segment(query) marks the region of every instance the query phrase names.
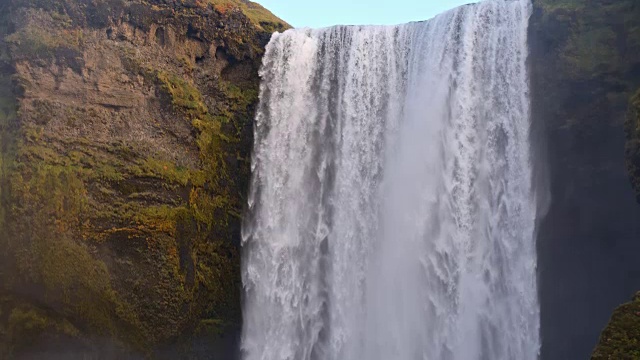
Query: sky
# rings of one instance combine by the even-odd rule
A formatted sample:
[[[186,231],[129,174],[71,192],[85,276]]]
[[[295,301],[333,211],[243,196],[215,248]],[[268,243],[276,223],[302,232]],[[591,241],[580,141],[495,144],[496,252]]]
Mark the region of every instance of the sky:
[[[254,0],[262,5],[279,17],[296,27],[310,27],[315,28],[336,25],[392,25],[415,21],[427,20],[440,13],[458,6],[477,1],[478,0]]]

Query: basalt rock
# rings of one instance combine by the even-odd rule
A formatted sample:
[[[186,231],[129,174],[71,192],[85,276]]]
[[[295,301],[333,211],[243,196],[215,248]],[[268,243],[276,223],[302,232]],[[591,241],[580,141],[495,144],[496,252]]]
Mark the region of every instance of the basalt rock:
[[[266,12],[248,17],[242,7],[258,5],[245,2],[222,6],[211,1],[39,0],[14,0],[1,3],[0,9],[0,358],[81,358],[95,354],[109,358],[145,357],[230,359],[236,356],[238,332],[241,324],[239,259],[240,223],[249,175],[253,117],[259,87],[258,68],[271,30],[284,30],[288,25]]]
[[[583,359],[589,357],[610,317],[612,311],[640,288],[640,269],[637,262],[640,249],[640,207],[636,202],[625,162],[625,121],[627,117],[629,100],[640,86],[640,2],[632,0],[533,0],[534,11],[530,24],[531,75],[533,123],[536,138],[541,188],[549,188],[549,194],[542,204],[546,214],[540,222],[538,241],[542,344],[541,358],[545,360]],[[634,154],[634,143],[627,143],[627,154]]]

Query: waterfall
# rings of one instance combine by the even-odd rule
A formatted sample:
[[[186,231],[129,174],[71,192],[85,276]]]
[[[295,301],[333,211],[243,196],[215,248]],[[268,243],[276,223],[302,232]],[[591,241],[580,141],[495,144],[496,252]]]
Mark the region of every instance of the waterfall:
[[[531,5],[528,0],[490,0],[458,8],[425,22],[389,27],[335,27],[321,30],[297,29],[274,35],[266,50],[262,70],[261,100],[257,114],[253,174],[248,215],[243,230],[244,324],[241,349],[245,360],[520,360],[537,359],[540,349],[535,240],[536,201],[532,185],[527,58],[527,28]]]

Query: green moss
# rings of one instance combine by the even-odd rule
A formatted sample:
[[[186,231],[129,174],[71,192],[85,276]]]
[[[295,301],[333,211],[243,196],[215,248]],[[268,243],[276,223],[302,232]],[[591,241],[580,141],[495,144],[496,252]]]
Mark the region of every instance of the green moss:
[[[211,3],[218,12],[225,13],[231,9],[236,8],[240,9],[251,21],[255,25],[259,28],[269,32],[282,31],[291,27],[288,24],[274,15],[269,11],[257,3],[245,0],[205,0],[210,3]]]
[[[211,116],[202,95],[195,86],[174,76],[159,73],[159,87],[172,99],[171,104],[177,115],[191,121],[197,133],[197,141],[201,154],[201,169],[191,169],[151,156],[143,157],[141,151],[130,145],[116,144],[107,148],[95,148],[90,141],[83,142],[52,138],[41,127],[32,125],[23,127],[18,155],[24,165],[12,176],[13,202],[23,204],[12,210],[12,216],[31,226],[13,230],[23,235],[22,246],[15,251],[20,271],[30,282],[44,284],[46,303],[63,303],[65,317],[82,320],[77,326],[85,332],[120,338],[126,334],[137,334],[126,341],[144,349],[144,340],[136,340],[136,336],[147,339],[151,336],[138,317],[132,314],[131,306],[113,290],[108,268],[91,253],[91,243],[106,241],[114,237],[143,238],[162,255],[155,261],[163,265],[158,269],[159,288],[166,304],[191,304],[191,316],[200,316],[202,310],[227,327],[239,320],[239,257],[232,247],[217,239],[227,239],[231,217],[239,218],[240,201],[232,190],[234,183],[227,169],[226,158],[233,139],[223,134],[220,117]],[[148,205],[167,200],[155,198],[162,189],[156,188],[150,193],[135,185],[128,190],[130,180],[157,178],[167,191],[173,192],[172,184],[192,190],[185,204]],[[228,86],[229,92],[224,103],[233,108],[246,106],[243,90]],[[110,200],[95,202],[91,200],[89,184],[98,188]],[[104,230],[94,229],[94,223],[121,224]],[[206,333],[217,327],[213,322],[198,328]],[[92,240],[86,244],[78,239]]]
[[[101,180],[112,181],[121,181],[125,179],[125,175],[119,169],[114,166],[110,164],[103,164],[95,169],[95,176]]]
[[[11,175],[11,193],[13,206],[11,216],[18,217],[23,221],[15,224],[14,234],[18,234],[19,241],[8,247],[15,257],[17,270],[23,284],[42,284],[42,301],[53,304],[59,304],[61,313],[67,318],[74,319],[78,327],[90,333],[113,337],[141,346],[140,332],[124,333],[120,329],[139,329],[139,322],[127,304],[119,299],[117,293],[112,289],[110,276],[105,264],[92,255],[88,246],[73,239],[86,228],[88,211],[87,192],[81,175],[75,169],[52,165],[40,164]]]
[[[632,302],[621,306],[615,310],[610,322],[601,335],[599,343],[594,351],[592,355],[592,360],[631,360],[640,359],[640,293],[638,293]]]
[[[39,261],[42,281],[46,288],[46,297],[49,302],[61,301],[68,307],[64,310],[70,317],[79,319],[84,325],[98,334],[116,336],[116,310],[118,303],[117,297],[111,288],[110,277],[105,264],[98,260],[94,259],[83,245],[67,239],[60,239],[56,241],[41,242],[33,245],[31,254],[32,258]]]
[[[183,69],[188,73],[192,73],[195,69],[192,60],[187,57],[183,56],[179,56],[178,59],[179,66]]]
[[[533,3],[543,11],[543,27],[554,29],[552,36],[564,42],[564,47],[561,52],[563,62],[561,69],[575,79],[591,79],[607,77],[613,74],[623,74],[634,63],[633,54],[640,50],[640,34],[636,29],[640,10],[632,0],[608,1],[596,0],[591,2],[583,0],[540,0]],[[622,75],[617,78],[624,79]]]
[[[140,160],[137,165],[131,165],[126,168],[127,173],[135,177],[155,177],[166,180],[171,183],[179,184],[185,186],[192,182],[194,178],[198,178],[198,171],[181,166],[179,166],[172,162],[164,160],[161,160],[151,157]],[[128,175],[123,176],[128,177]]]
[[[220,84],[221,91],[226,95],[225,109],[218,109],[224,114],[228,116],[236,116],[241,115],[243,116],[252,115],[249,110],[249,106],[257,102],[259,93],[257,89],[252,87],[241,88],[241,87],[230,82],[222,81]]]
[[[58,49],[64,49],[78,52],[83,43],[83,32],[79,29],[67,29],[60,31],[52,31],[36,27],[30,26],[6,37],[5,41],[13,48],[12,55],[18,58],[28,58],[37,57],[41,59],[48,59],[54,57]]]
[[[210,318],[219,320],[218,325],[233,326],[237,326],[240,324],[229,321],[240,319],[241,313],[241,308],[239,300],[240,288],[237,282],[240,276],[240,257],[237,249],[227,243],[217,242],[198,243],[195,251],[197,262],[197,279],[199,284],[206,289],[206,313]]]
[[[226,325],[223,320],[217,319],[206,319],[200,321],[195,331],[195,334],[201,336],[218,336],[222,335]]]
[[[542,0],[538,2],[543,6],[543,9],[547,12],[556,12],[560,11],[565,12],[572,12],[584,9],[585,4],[584,1],[578,0]]]
[[[49,325],[48,319],[32,309],[26,311],[22,309],[16,308],[10,313],[8,321],[8,335],[16,340],[23,336],[26,339],[31,339],[35,337],[45,330]]]
[[[161,71],[157,73],[157,77],[163,88],[170,96],[172,100],[172,104],[176,107],[185,109],[187,113],[196,116],[206,114],[208,110],[202,99],[201,95],[197,88],[175,75]]]
[[[63,153],[49,144],[62,139],[43,138],[43,127],[31,126],[23,126],[24,141],[18,150],[18,157],[26,162],[42,162],[62,168],[72,169],[85,181],[121,182],[133,178],[139,177],[163,179],[170,183],[185,186],[190,183],[203,184],[201,171],[178,165],[170,161],[162,160],[152,156],[140,158],[141,150],[135,150],[133,146],[119,146],[102,149],[93,149],[88,146],[76,144],[68,144],[69,148],[79,146],[81,150],[69,150]]]
[[[70,29],[74,25],[72,20],[67,14],[58,12],[56,11],[51,11],[50,14],[51,16],[53,21],[59,26],[65,29]]]
[[[222,133],[220,116],[216,117],[211,115],[202,95],[196,87],[172,74],[159,72],[157,76],[160,83],[171,99],[174,109],[191,120],[193,126],[199,131],[196,142],[200,150],[200,159],[204,171],[194,175],[193,182],[199,185],[209,184],[216,189],[224,189],[223,183],[230,181],[225,162],[226,145],[231,139]],[[206,211],[222,206],[225,202],[222,198],[226,198],[225,193],[213,196],[209,194],[202,196],[203,190],[196,188],[192,191],[191,202],[196,214],[200,213],[200,209]],[[198,219],[211,225],[212,219],[205,219],[201,216],[197,216]],[[164,169],[169,165],[165,164],[161,167]],[[182,180],[186,180],[185,176]]]
[[[9,313],[7,321],[7,330],[5,335],[9,340],[10,348],[5,350],[9,353],[17,352],[23,349],[27,349],[32,345],[32,341],[46,334],[58,336],[62,335],[71,338],[76,338],[80,336],[80,331],[67,320],[55,318],[43,311],[23,303],[21,304],[13,304],[12,309],[8,309]]]
[[[58,100],[21,99],[22,113],[16,115],[14,95],[4,97],[0,86],[0,122],[13,146],[3,148],[2,173],[7,185],[0,183],[0,193],[5,199],[9,237],[0,236],[0,297],[17,289],[34,289],[11,322],[7,320],[16,306],[0,307],[0,349],[10,331],[36,343],[35,332],[113,338],[145,352],[150,345],[164,341],[184,330],[185,337],[196,334],[216,336],[230,327],[238,328],[240,320],[240,257],[234,238],[239,231],[240,216],[249,168],[248,156],[253,109],[257,100],[257,77],[239,83],[207,81],[192,59],[177,58],[157,66],[141,58],[131,45],[125,44],[117,49],[127,71],[143,76],[146,88],[153,86],[168,106],[161,109],[163,118],[171,116],[192,126],[200,159],[177,162],[157,148],[155,152],[119,140],[106,144],[56,131],[57,125],[78,126],[92,111]],[[46,32],[29,25],[18,24],[18,32],[6,38],[12,51],[0,53],[0,61],[23,61],[33,68],[48,66],[42,59],[66,60],[68,56],[82,55],[84,39],[78,24],[93,23],[95,19],[83,19],[84,8],[75,4],[38,0],[38,6],[50,6],[56,26]],[[241,28],[221,34],[210,31],[206,37],[220,36],[216,43],[226,43],[230,54],[253,67],[259,44],[255,28],[246,26],[243,18],[230,14],[216,19],[228,19]],[[232,0],[261,30],[282,29],[286,25],[255,4]],[[135,4],[129,8],[146,20],[157,20],[169,13],[165,4],[155,6]],[[175,7],[175,27],[186,26],[183,18],[186,13],[191,23],[198,9]],[[3,266],[12,265],[10,282],[3,274]]]
[[[211,315],[212,322],[201,324],[200,330],[215,328],[219,330],[222,325],[229,326],[240,318],[239,301],[239,254],[229,243],[215,239],[211,241],[212,234],[220,239],[230,238],[231,222],[239,222],[242,205],[242,197],[240,193],[236,193],[237,185],[229,169],[227,159],[233,154],[234,144],[239,142],[238,133],[225,133],[221,125],[246,121],[245,117],[251,117],[250,107],[257,98],[257,93],[253,88],[246,90],[228,83],[220,83],[219,89],[223,97],[217,101],[213,112],[206,106],[204,98],[193,85],[183,81],[175,81],[171,75],[161,74],[160,82],[172,101],[175,110],[191,120],[198,134],[196,140],[200,153],[201,170],[190,173],[191,189],[187,208],[177,216],[176,229],[178,238],[189,238],[194,250],[193,255],[195,266],[195,289],[201,287],[205,289],[202,302],[206,304],[206,312]],[[197,231],[193,233],[185,230],[194,227]],[[167,82],[175,85],[166,86]]]
[[[10,79],[4,76],[0,76],[0,249],[5,248],[9,241],[8,230],[6,224],[9,208],[8,204],[9,194],[9,176],[15,165],[16,147],[15,125],[16,119],[16,103],[10,87]],[[0,251],[0,280],[2,282],[4,273],[8,271],[4,267],[8,262],[6,251]]]
[[[618,63],[618,51],[613,45],[616,41],[617,35],[611,28],[605,27],[590,29],[573,34],[569,43],[563,54],[569,70],[577,75],[580,73],[588,73],[593,74],[600,68],[605,68],[613,66]]]

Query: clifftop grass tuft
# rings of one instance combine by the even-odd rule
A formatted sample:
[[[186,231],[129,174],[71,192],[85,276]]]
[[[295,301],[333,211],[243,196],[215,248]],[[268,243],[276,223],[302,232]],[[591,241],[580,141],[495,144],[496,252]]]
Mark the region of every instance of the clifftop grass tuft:
[[[216,10],[222,13],[235,8],[241,11],[251,20],[253,24],[262,29],[269,32],[282,31],[291,27],[285,22],[257,3],[246,0],[206,0],[207,2],[212,4]]]

